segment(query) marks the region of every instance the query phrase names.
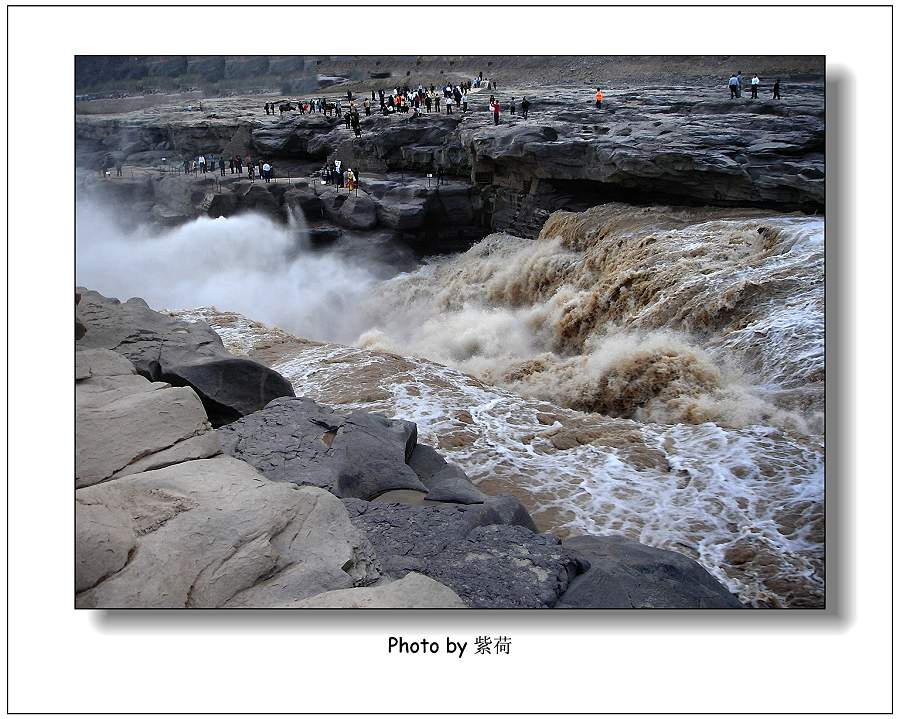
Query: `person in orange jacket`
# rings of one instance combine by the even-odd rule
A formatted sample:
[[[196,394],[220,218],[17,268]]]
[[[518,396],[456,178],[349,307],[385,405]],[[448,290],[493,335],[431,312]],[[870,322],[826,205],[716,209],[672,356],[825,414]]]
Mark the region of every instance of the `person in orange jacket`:
[[[595,97],[596,101],[596,109],[600,110],[602,101],[604,96],[602,91],[598,86]]]

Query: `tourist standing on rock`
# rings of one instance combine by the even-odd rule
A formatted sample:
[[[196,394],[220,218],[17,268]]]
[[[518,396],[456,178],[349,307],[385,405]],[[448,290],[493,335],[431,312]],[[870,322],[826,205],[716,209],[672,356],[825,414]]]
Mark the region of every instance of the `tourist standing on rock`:
[[[183,170],[185,175],[188,175],[190,170],[190,161],[186,158],[183,163]]]
[[[234,160],[237,171],[238,174],[242,174],[242,163],[241,158],[237,153],[234,158]]]
[[[737,96],[739,99],[742,95],[742,72],[738,71],[736,75],[737,85],[736,84],[737,90]]]
[[[259,177],[264,179],[264,175],[263,170],[264,161],[260,158],[258,161],[258,173]]]
[[[758,99],[758,95],[759,81],[760,83],[758,76],[754,75],[751,80],[751,99]]]
[[[425,104],[426,110],[429,114],[431,112],[432,100],[430,95],[426,94],[425,97]]]
[[[235,161],[233,155],[229,160],[229,166],[230,174],[235,174]]]
[[[511,115],[515,115],[516,110],[515,99],[516,98],[512,97],[509,104],[509,111]]]
[[[728,84],[730,92],[730,99],[736,99],[738,96],[737,85],[738,83],[736,74],[732,74],[729,80]]]
[[[270,175],[271,171],[271,167],[268,162],[262,163],[262,176],[266,184],[270,182],[271,177]]]
[[[527,119],[528,115],[528,111],[530,106],[530,102],[524,96],[521,105],[523,119]]]
[[[266,115],[269,115],[269,103],[265,103],[264,107]]]
[[[780,80],[777,78],[773,86],[773,99],[781,99],[780,90]]]
[[[452,115],[453,97],[448,95],[445,99],[446,107],[446,115]]]
[[[115,161],[116,175],[117,177],[121,177],[123,173],[122,172],[122,162],[119,158]]]
[[[344,114],[345,127],[346,129],[350,129],[351,125],[351,116],[349,111]]]
[[[204,156],[200,155],[197,161],[198,163],[199,169],[201,173],[205,173],[206,169],[205,170],[206,164],[206,160]]]
[[[364,108],[364,112],[367,117],[371,115],[371,104],[368,98],[363,102]]]
[[[602,92],[601,88],[597,87],[595,97],[596,109],[599,110],[602,108],[602,103],[604,96],[603,92]]]
[[[495,126],[499,124],[501,108],[499,101],[495,99],[492,103],[492,107],[494,115],[494,122]]]
[[[223,156],[219,156],[219,164],[220,174],[221,176],[225,176],[226,174],[225,170],[226,164]],[[232,168],[232,173],[233,171],[233,166]]]
[[[254,180],[254,171],[255,167],[253,163],[248,159],[247,167],[248,169],[248,177],[251,182],[255,181]]]
[[[351,126],[357,138],[361,136],[361,132],[360,121],[358,113],[354,113],[351,118]]]
[[[468,108],[468,102],[467,95],[464,95],[462,99],[462,110],[464,113],[467,112]]]

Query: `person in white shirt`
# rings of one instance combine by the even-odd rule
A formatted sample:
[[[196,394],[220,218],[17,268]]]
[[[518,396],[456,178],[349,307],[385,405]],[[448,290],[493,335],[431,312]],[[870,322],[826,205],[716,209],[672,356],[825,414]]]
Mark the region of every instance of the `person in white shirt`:
[[[263,164],[263,178],[266,183],[270,182],[271,165],[267,162]]]
[[[758,76],[754,75],[751,80],[751,98],[758,98],[759,79]]]

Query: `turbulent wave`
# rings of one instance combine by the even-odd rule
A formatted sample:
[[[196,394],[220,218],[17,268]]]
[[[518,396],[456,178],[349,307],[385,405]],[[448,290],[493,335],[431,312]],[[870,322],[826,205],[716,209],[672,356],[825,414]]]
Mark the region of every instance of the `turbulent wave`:
[[[284,333],[234,315],[203,308],[181,316],[209,321],[232,350],[265,360],[291,381],[297,393],[345,410],[375,411],[417,422],[420,441],[439,448],[448,459],[460,465],[487,493],[512,493],[525,503],[540,528],[560,534],[622,534],[650,545],[672,549],[697,559],[744,600],[756,606],[821,606],[823,593],[823,454],[821,440],[762,426],[728,428],[712,423],[662,425],[575,411],[486,384],[467,374],[430,361],[340,345],[291,341]]]
[[[715,421],[732,426],[770,424],[815,432],[821,426],[821,384],[824,376],[823,243],[821,219],[746,212],[741,215],[706,209],[633,208],[611,203],[582,213],[557,212],[548,220],[537,242],[500,234],[490,236],[463,255],[441,260],[378,285],[374,292],[378,311],[357,341],[360,346],[428,358],[521,393],[585,411],[665,423]]]
[[[202,307],[181,315],[209,321],[230,348],[265,362],[290,379],[297,393],[340,408],[382,412],[417,422],[421,440],[437,447],[489,493],[510,492],[525,502],[541,529],[561,533],[614,533],[693,556],[745,601],[757,606],[822,606],[824,591],[824,454],[821,419],[824,360],[823,220],[753,211],[604,206],[582,213],[554,213],[537,241],[494,233],[461,255],[433,260],[414,271],[389,278],[341,255],[313,253],[288,232],[258,218],[200,222],[162,235],[126,238],[147,247],[116,247],[123,239],[86,242],[79,227],[79,281],[122,296],[142,294],[155,306],[219,305],[315,340],[352,342],[355,346],[306,341],[232,313]]]

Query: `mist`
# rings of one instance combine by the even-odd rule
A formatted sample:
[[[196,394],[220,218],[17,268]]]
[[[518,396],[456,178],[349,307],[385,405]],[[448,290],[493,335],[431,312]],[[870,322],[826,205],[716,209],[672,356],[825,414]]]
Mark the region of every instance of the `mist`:
[[[186,309],[210,305],[224,311],[234,311],[309,339],[348,343],[364,330],[362,309],[374,284],[397,273],[396,256],[378,257],[378,246],[368,247],[317,249],[310,245],[305,221],[300,210],[288,225],[279,224],[262,215],[250,214],[214,219],[203,217],[170,230],[123,229],[112,211],[91,202],[79,202],[76,214],[76,283],[121,300],[141,296],[153,309]]]

